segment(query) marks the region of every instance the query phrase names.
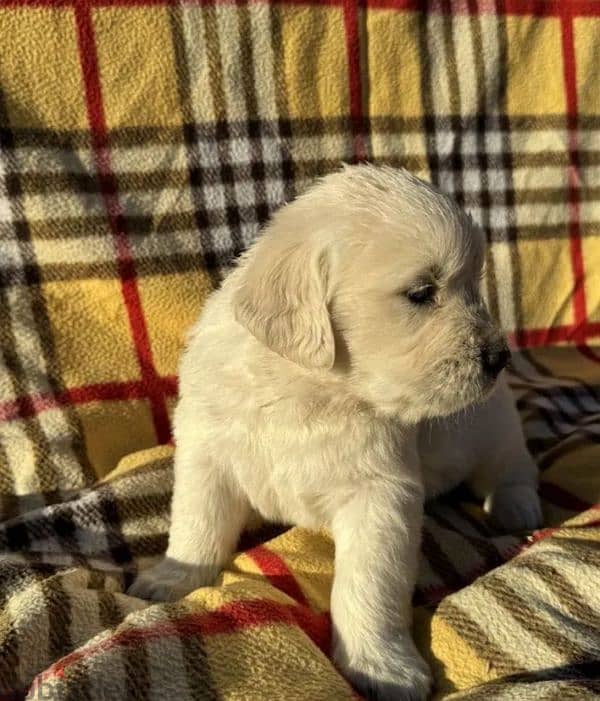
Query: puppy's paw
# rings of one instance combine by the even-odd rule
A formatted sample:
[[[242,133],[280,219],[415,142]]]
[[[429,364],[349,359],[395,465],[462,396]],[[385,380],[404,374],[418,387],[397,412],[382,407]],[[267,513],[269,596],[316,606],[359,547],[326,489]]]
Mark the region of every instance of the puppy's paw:
[[[366,651],[357,656],[348,657],[338,649],[334,654],[334,658],[343,675],[364,697],[373,701],[425,701],[428,697],[431,689],[432,679],[429,668],[418,652],[410,636],[406,633],[390,644],[386,644],[379,649]]]
[[[543,518],[540,501],[535,486],[528,484],[512,484],[500,486],[485,500],[484,509],[489,515],[492,523],[503,530],[508,531],[534,530],[542,525]]]
[[[218,568],[205,566],[191,566],[180,563],[170,558],[166,557],[157,565],[140,573],[127,591],[128,595],[144,599],[156,601],[176,601],[198,588],[212,584],[218,573]]]

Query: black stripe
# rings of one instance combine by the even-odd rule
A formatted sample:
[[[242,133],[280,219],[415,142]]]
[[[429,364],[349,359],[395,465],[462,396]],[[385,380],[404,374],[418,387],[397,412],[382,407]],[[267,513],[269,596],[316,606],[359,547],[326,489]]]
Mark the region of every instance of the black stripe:
[[[151,677],[147,650],[144,643],[139,643],[134,645],[121,646],[120,650],[120,654],[123,664],[126,688],[124,697],[122,697],[122,701],[136,701],[149,698],[151,691]]]
[[[216,149],[218,160],[218,178],[213,182],[223,187],[225,203],[224,214],[231,241],[231,247],[234,253],[233,258],[237,258],[245,248],[243,240],[242,224],[246,221],[237,205],[237,199],[234,186],[235,178],[229,151],[230,141],[236,138],[248,141],[248,121],[237,121],[239,134],[235,137],[232,125],[228,120],[223,82],[224,68],[221,53],[220,37],[217,19],[217,7],[207,4],[202,14],[208,58],[209,88],[212,94],[213,104],[219,120],[214,131],[214,136],[207,138],[201,134],[200,138],[212,144]],[[220,256],[221,264],[226,266],[233,262]],[[260,133],[257,129],[256,134]]]
[[[44,378],[53,393],[60,394],[65,388],[55,346],[55,342],[45,299],[40,286],[42,280],[34,249],[29,223],[26,219],[22,200],[24,192],[19,177],[13,176],[6,184],[13,222],[11,237],[17,245],[22,260],[29,264],[22,267],[20,281],[24,282],[23,291],[25,303],[29,305],[35,326],[35,331],[41,347],[46,373]],[[34,416],[23,423],[25,432],[32,443],[35,473],[42,491],[47,492],[56,490],[62,481],[56,467],[53,446],[44,431],[38,417]],[[0,308],[2,312],[2,350],[16,396],[28,395],[36,379],[27,369],[17,351],[8,299],[0,292]],[[62,410],[63,417],[70,431],[70,443],[83,479],[88,484],[94,483],[96,477],[88,458],[83,438],[83,430],[77,414],[73,407],[65,406]],[[6,148],[6,162],[11,163],[14,171],[18,171],[14,155],[14,133],[6,126],[3,132],[2,146]],[[8,114],[0,91],[0,122],[9,125]]]
[[[443,528],[449,531],[457,534],[470,544],[473,549],[480,555],[488,569],[494,568],[505,562],[505,557],[504,559],[492,541],[472,536],[461,531],[457,528],[434,508],[428,511],[429,517],[436,522]]]
[[[278,109],[279,117],[273,120],[265,119],[232,120],[227,122],[230,134],[236,138],[257,131],[257,124],[278,130],[281,135],[295,137],[341,135],[349,133],[351,123],[350,116],[302,118],[293,119],[285,109]],[[73,150],[91,148],[88,130],[67,130],[21,127],[15,125],[11,128],[0,126],[0,148],[45,147]],[[111,148],[121,148],[181,143],[181,128],[165,126],[137,126],[111,129],[109,133]],[[377,133],[396,135],[400,132],[409,133],[421,133],[423,126],[422,117],[385,116],[369,116],[370,128]],[[511,114],[511,124],[513,131],[535,133],[541,130],[564,130],[564,115]],[[600,115],[579,115],[578,130],[594,132],[600,129]],[[222,120],[217,119],[210,122],[194,125],[200,134],[212,133],[217,138],[223,135]],[[600,149],[584,149],[581,153],[581,165],[597,164],[600,159]],[[273,22],[271,29],[275,28],[274,41],[281,36],[281,8],[273,5]],[[436,120],[439,129],[450,130],[455,122],[454,115],[437,115]],[[463,116],[463,128],[475,130],[478,114]],[[283,77],[275,65],[275,79],[282,83]],[[564,152],[557,151],[555,155],[564,157],[563,163],[567,162]],[[505,88],[505,81],[498,88],[499,97]],[[428,64],[428,57],[423,53],[423,62]],[[420,21],[426,18],[421,12]],[[496,0],[497,7],[503,0]],[[498,71],[498,77],[502,78],[502,72]]]
[[[264,166],[265,158],[263,146],[263,135],[272,138],[276,136],[273,132],[262,132],[262,122],[258,121],[256,128],[252,127],[248,128],[247,138],[248,146],[252,161],[250,168],[255,211],[253,220],[257,224],[256,231],[265,224],[272,214],[272,210],[283,204],[283,200],[277,202],[272,209],[267,203],[266,170]],[[252,35],[252,28],[250,18],[251,9],[247,6],[239,6],[236,15],[240,40],[240,59],[247,68],[242,74],[243,89],[241,93],[245,103],[245,115],[256,115],[259,111],[258,99],[256,94],[254,73],[252,69],[256,64]],[[235,169],[235,162],[231,164]],[[277,180],[282,180],[280,175]]]
[[[211,229],[211,225],[202,193],[205,178],[197,157],[197,128],[193,121],[193,109],[191,96],[189,68],[186,53],[186,42],[183,29],[183,7],[170,7],[170,20],[173,48],[177,69],[179,100],[185,123],[183,127],[183,140],[185,144],[188,163],[188,177],[190,192],[194,208],[194,218],[200,244],[203,267],[211,274],[213,287],[217,288],[220,283],[219,266]]]
[[[452,590],[457,590],[463,587],[465,583],[465,579],[456,569],[454,565],[441,548],[429,530],[424,526],[422,533],[422,540],[421,549],[423,554],[431,568],[441,580],[443,584]]]
[[[442,18],[443,30],[443,42],[445,46],[447,59],[445,65],[449,88],[451,120],[452,150],[449,158],[453,197],[460,206],[464,207],[464,185],[463,176],[465,168],[463,156],[463,140],[462,135],[463,131],[460,86],[457,72],[458,67],[452,29],[454,22],[453,16],[444,14]]]
[[[586,690],[600,692],[600,662],[596,661],[574,663],[505,675],[500,678],[463,691],[460,696],[461,699],[491,699],[496,698],[502,694],[506,694],[505,698],[517,699],[524,698],[545,699],[549,700],[587,698],[574,695],[570,691],[577,693],[578,687]],[[573,684],[565,685],[554,684],[548,687],[547,682],[573,682]],[[533,688],[537,685],[545,685],[538,689]],[[518,690],[522,684],[522,691]]]
[[[191,635],[188,629],[181,631],[178,641],[182,650],[186,672],[186,677],[190,691],[190,699],[194,701],[217,701],[219,694],[211,676],[209,655],[204,647],[202,635],[199,631],[196,635]],[[182,614],[183,610],[174,605],[168,605],[163,608],[174,628],[179,629],[179,618]]]

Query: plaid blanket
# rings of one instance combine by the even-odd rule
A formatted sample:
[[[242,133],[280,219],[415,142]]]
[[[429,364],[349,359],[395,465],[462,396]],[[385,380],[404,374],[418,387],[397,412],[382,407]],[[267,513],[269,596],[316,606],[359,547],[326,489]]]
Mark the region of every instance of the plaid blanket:
[[[519,349],[511,378],[531,449],[542,470],[542,495],[547,528],[534,534],[499,535],[488,527],[477,504],[462,490],[428,506],[415,606],[415,638],[434,671],[438,699],[596,699],[600,693],[600,486],[600,167],[600,5],[592,0],[365,0],[190,1],[148,0],[4,0],[0,13],[0,697],[40,699],[340,699],[357,697],[329,661],[329,604],[334,548],[327,534],[262,526],[248,535],[214,587],[201,589],[175,605],[151,605],[123,594],[136,572],[159,557],[166,545],[172,472],[169,417],[176,398],[176,371],[185,331],[236,255],[248,245],[272,211],[341,162],[365,159],[406,167],[450,192],[485,230],[489,243],[485,289],[490,308]]]

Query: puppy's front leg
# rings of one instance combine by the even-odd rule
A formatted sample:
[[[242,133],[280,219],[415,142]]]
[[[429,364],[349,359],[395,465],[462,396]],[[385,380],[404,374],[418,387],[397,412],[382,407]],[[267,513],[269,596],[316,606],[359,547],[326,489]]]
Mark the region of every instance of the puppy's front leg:
[[[427,697],[431,682],[429,669],[418,653],[411,637],[411,600],[416,578],[422,519],[424,494],[420,478],[374,480],[363,488],[335,514],[332,526],[336,549],[334,580],[331,605],[333,628],[334,658],[344,674],[363,694],[380,701],[420,701]]]
[[[178,445],[175,457],[175,479],[168,547],[165,558],[156,566],[141,573],[127,592],[131,595],[154,600],[177,600],[199,587],[212,584],[224,564],[232,554],[241,531],[245,524],[249,508],[245,497],[237,490],[220,465],[216,465],[206,454],[204,444],[185,435]]]

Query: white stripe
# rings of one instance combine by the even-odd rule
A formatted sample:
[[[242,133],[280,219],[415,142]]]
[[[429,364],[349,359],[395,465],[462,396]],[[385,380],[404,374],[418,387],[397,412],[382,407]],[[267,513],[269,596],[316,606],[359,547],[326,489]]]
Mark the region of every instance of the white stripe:
[[[548,668],[561,665],[568,661],[568,651],[565,656],[530,633],[528,628],[516,622],[507,610],[499,604],[495,596],[485,591],[481,583],[477,583],[456,594],[452,598],[452,603],[479,626],[491,643],[502,650],[508,650],[512,659],[517,660],[526,669]],[[443,610],[443,602],[440,609]]]
[[[176,230],[169,232],[168,236],[153,230],[146,235],[130,235],[128,239],[132,249],[135,258],[138,259],[145,257],[164,257],[166,258],[175,254],[180,255],[199,255],[201,248],[200,241],[197,230]]]
[[[382,133],[374,130],[371,138],[374,150],[379,160],[402,157],[411,158],[417,157],[426,160],[426,147],[424,134],[420,132],[399,132],[394,134]],[[318,139],[314,137],[305,137],[295,140],[299,145],[298,151],[309,153],[319,153],[320,149],[317,143]],[[347,150],[348,136],[343,135],[327,136],[326,142],[334,141],[336,153],[343,153]],[[421,177],[428,179],[429,175],[427,170],[422,172]],[[309,148],[311,141],[316,143]],[[303,161],[300,154],[298,160]]]
[[[63,264],[113,262],[115,258],[114,244],[109,236],[89,236],[91,237],[70,238],[34,239],[34,245],[37,261],[40,266],[56,264]]]
[[[516,591],[534,609],[541,620],[560,637],[564,640],[564,646],[568,647],[569,642],[573,642],[591,653],[597,654],[598,650],[597,640],[590,639],[589,632],[584,632],[573,615],[566,610],[562,601],[547,584],[544,578],[525,568],[498,568],[494,574],[505,585]],[[562,574],[564,570],[564,558],[561,558],[559,570]],[[588,599],[596,599],[596,603],[600,603],[600,597],[588,597]],[[520,606],[516,602],[514,606]]]
[[[15,158],[15,168],[20,173],[58,173],[91,174],[95,173],[95,165],[91,149],[81,148],[76,150],[37,146],[30,147],[19,147],[14,150]]]
[[[4,354],[0,351],[0,391],[1,401],[4,402],[14,400],[17,396],[14,390],[13,385],[9,378],[11,377],[9,369],[6,366],[4,359]]]
[[[243,181],[236,181],[234,185],[236,206],[241,207],[254,207],[257,203],[257,196],[255,184],[252,180],[247,180]]]
[[[512,272],[511,254],[512,244],[507,242],[495,242],[488,248],[493,261],[493,265],[497,287],[496,291],[499,309],[500,323],[501,327],[506,331],[513,331],[516,327],[516,321],[514,311],[514,282]]]
[[[43,221],[53,218],[73,218],[106,217],[106,210],[101,195],[97,193],[79,193],[72,190],[48,194],[30,194],[24,193],[22,197],[23,211],[28,221],[33,222]]]
[[[109,635],[92,639],[92,644],[100,647],[95,652],[85,658],[86,675],[90,689],[92,699],[124,699],[127,695],[126,687],[127,674],[124,663],[124,656],[119,646],[106,650],[99,644],[101,639],[111,640]],[[72,693],[75,689],[75,682],[67,676],[67,682],[71,688]],[[80,660],[76,665],[83,665]],[[131,680],[134,684],[136,680]]]
[[[143,215],[150,216],[155,220],[158,216],[166,214],[194,212],[194,207],[191,197],[191,189],[187,187],[165,188],[155,191],[141,191],[129,192],[125,190],[121,191],[120,199],[125,213],[131,215]]]
[[[119,147],[111,149],[111,157],[113,169],[116,174],[139,173],[148,173],[164,171],[175,171],[179,170],[186,171],[188,166],[185,146],[181,144],[157,144],[155,145],[147,145],[127,147]]]
[[[459,573],[465,576],[474,571],[486,565],[486,561],[468,540],[461,534],[438,525],[433,517],[429,517],[426,524],[431,536],[439,547]]]
[[[270,31],[265,31],[265,28],[270,26],[269,16],[273,10],[267,3],[247,5],[244,11],[248,11],[251,30],[251,42],[253,53],[252,67],[254,71],[254,88],[256,92],[256,102],[259,112],[260,119],[276,119],[280,116],[278,111],[276,91],[276,76],[281,69],[276,63],[273,47],[273,37]]]
[[[0,442],[6,455],[13,477],[14,485],[13,489],[16,494],[33,494],[41,492],[41,487],[36,470],[36,458],[33,446],[24,429],[24,420],[13,421],[0,423]],[[40,495],[40,506],[45,503]]]
[[[569,219],[569,213],[567,205],[563,202],[559,202],[555,204],[547,203],[518,204],[514,207],[517,226],[530,225],[555,225],[566,224]],[[594,217],[597,221],[598,216]]]
[[[65,411],[59,407],[38,413],[37,418],[40,426],[49,442],[52,452],[52,458],[58,480],[57,489],[73,489],[86,487],[86,481],[79,460],[72,449],[73,429],[68,424]]]
[[[568,140],[566,129],[542,129],[538,130],[532,129],[523,131],[511,128],[510,139],[513,156],[518,153],[531,154],[543,154],[556,153],[567,162]]]
[[[69,631],[73,647],[77,648],[84,644],[92,637],[100,632],[104,627],[101,622],[99,611],[98,598],[90,587],[91,579],[91,572],[78,568],[63,575],[62,580],[63,587],[69,598],[71,616],[69,624]]]
[[[161,639],[149,640],[145,642],[145,649],[148,659],[148,668],[150,679],[148,700],[165,701],[165,698],[172,698],[175,690],[175,698],[182,699],[191,698],[188,682],[188,673],[181,642],[174,636],[166,636]],[[161,612],[161,616],[153,616],[149,624],[154,625],[162,623],[169,624],[168,617]]]
[[[473,31],[471,27],[471,18],[467,16],[457,16],[452,18],[452,34],[457,62],[456,70],[459,87],[461,114],[466,115],[472,114],[478,103],[477,89],[479,81],[479,77],[476,70],[475,57],[475,49],[473,43]]]
[[[120,478],[110,482],[110,490],[114,497],[118,500],[126,497],[133,492],[138,495],[151,496],[155,496],[163,494],[172,487],[173,480],[172,471],[158,467],[155,469],[146,469],[142,471],[134,470],[128,474]]]
[[[22,263],[22,257],[18,242],[14,239],[4,238],[12,235],[12,227],[7,234],[3,234],[2,228],[0,228],[0,244],[1,248],[0,253],[0,268],[15,268],[19,269],[19,275],[21,274],[20,267]],[[0,211],[2,207],[2,201],[0,198]]]
[[[18,675],[21,680],[31,679],[33,675],[47,668],[50,661],[49,650],[49,642],[50,628],[46,601],[41,584],[33,581],[23,590],[10,597],[5,608],[5,612],[17,633],[18,647]]]
[[[229,145],[231,162],[234,167],[239,166],[246,165],[252,162],[252,154],[249,148],[249,139],[236,137],[229,140]],[[261,137],[260,142],[264,148],[265,152],[260,161],[266,164],[279,165],[281,161],[280,142],[279,138],[273,138],[265,135]]]
[[[185,50],[187,59],[193,116],[195,123],[201,124],[214,121],[215,113],[211,90],[207,89],[209,72],[209,64],[207,42],[205,31],[204,15],[205,11],[202,7],[194,7],[190,5],[185,5],[181,8]],[[194,86],[205,86],[205,89],[198,89]]]
[[[431,66],[431,73],[430,77],[432,92],[432,98],[435,114],[441,115],[450,113],[451,95],[448,72],[449,58],[444,37],[446,32],[445,28],[448,18],[439,13],[427,15],[427,41]],[[456,21],[456,17],[452,21]]]
[[[547,560],[549,564],[555,567],[560,563],[560,572],[575,591],[579,601],[584,602],[596,612],[600,612],[600,584],[597,563],[591,561],[587,563],[573,556],[569,550],[569,538],[564,539],[560,538],[547,538],[536,544],[535,549],[531,551],[531,555]],[[589,540],[589,546],[597,551],[598,547],[598,541]]]
[[[595,187],[600,187],[600,165],[587,165],[582,168],[583,174],[583,179],[586,188]],[[597,137],[598,139],[598,143],[600,143],[600,132]]]
[[[12,327],[15,343],[15,351],[23,364],[27,383],[27,389],[31,392],[47,393],[51,390],[48,380],[48,370],[44,358],[44,350],[37,331],[37,325],[30,304],[30,296],[27,290],[11,287],[6,290],[7,301],[13,323]]]
[[[546,166],[533,168],[529,167],[524,168],[518,167],[513,168],[512,173],[512,179],[516,190],[530,189],[535,191],[536,190],[556,188],[561,190],[556,196],[564,197],[564,190],[567,186],[567,173],[565,167]]]
[[[228,120],[246,120],[248,116],[243,91],[244,79],[249,67],[243,63],[240,56],[241,40],[239,22],[239,15],[240,11],[238,7],[218,3],[214,8],[217,21],[217,36],[221,61],[221,75],[223,92]]]

